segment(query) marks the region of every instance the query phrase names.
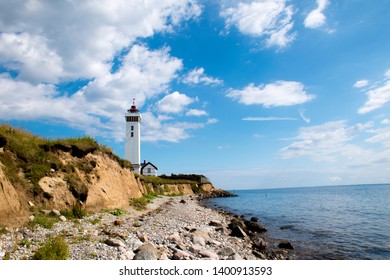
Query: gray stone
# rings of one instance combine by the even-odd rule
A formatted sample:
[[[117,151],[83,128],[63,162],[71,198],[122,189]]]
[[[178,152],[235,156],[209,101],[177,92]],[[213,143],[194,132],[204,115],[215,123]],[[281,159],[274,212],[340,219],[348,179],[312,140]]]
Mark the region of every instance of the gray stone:
[[[221,222],[217,221],[210,221],[209,225],[211,226],[218,227],[222,227],[223,225]]]
[[[35,217],[36,216],[33,215],[29,216],[29,221],[34,221]]]
[[[233,250],[231,247],[226,247],[222,248],[222,249],[218,251],[218,255],[225,257],[228,257],[235,254],[234,248]]]
[[[144,250],[137,252],[133,258],[133,260],[157,260],[157,256],[154,252],[148,251],[142,251]]]
[[[178,243],[182,243],[182,240],[179,234],[178,233],[175,233],[171,234],[169,237],[168,235],[168,240],[172,242]]]
[[[138,249],[140,246],[144,244],[144,243],[139,240],[140,239],[133,238],[128,241],[127,242],[128,247],[132,250],[134,251]]]
[[[243,258],[238,254],[236,253],[232,255],[227,258],[227,260],[243,260]]]
[[[67,220],[65,216],[61,215],[60,217],[59,215],[59,220],[63,221],[64,222],[68,221]]]

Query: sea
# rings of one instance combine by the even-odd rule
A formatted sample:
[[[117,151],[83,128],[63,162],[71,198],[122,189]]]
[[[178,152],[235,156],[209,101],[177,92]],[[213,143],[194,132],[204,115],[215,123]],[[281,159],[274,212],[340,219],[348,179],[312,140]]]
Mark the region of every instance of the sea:
[[[260,223],[269,230],[263,236],[269,240],[288,240],[294,247],[294,256],[298,259],[343,260],[386,260],[390,260],[390,184],[380,184],[375,185],[359,185],[266,189],[229,191],[237,195],[236,197],[210,199],[206,202],[211,207],[228,211],[246,218],[257,217]]]

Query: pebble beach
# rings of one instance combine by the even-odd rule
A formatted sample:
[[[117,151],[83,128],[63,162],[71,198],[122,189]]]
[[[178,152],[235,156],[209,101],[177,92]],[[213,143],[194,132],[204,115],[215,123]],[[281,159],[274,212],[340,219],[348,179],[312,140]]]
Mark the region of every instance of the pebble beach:
[[[200,197],[192,195],[176,197],[158,197],[145,210],[139,211],[132,209],[124,210],[119,213],[108,211],[100,211],[86,216],[81,219],[60,220],[50,229],[39,226],[32,227],[25,227],[5,228],[0,235],[0,259],[21,260],[30,260],[37,249],[50,237],[61,236],[69,246],[69,260],[195,260],[203,259],[222,260],[290,259],[294,258],[292,245],[288,242],[275,242],[268,240],[262,235],[266,230],[257,219],[245,220],[225,211],[213,209],[204,206]]]

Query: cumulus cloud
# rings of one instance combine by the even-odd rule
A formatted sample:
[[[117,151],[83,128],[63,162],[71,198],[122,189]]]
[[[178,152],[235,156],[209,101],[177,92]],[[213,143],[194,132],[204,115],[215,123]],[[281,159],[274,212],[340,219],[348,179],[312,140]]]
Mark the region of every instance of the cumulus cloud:
[[[37,1],[0,1],[0,64],[3,70],[13,75],[4,74],[0,75],[0,117],[5,120],[43,120],[49,122],[58,122],[84,131],[88,134],[103,136],[122,141],[124,135],[123,114],[135,97],[139,108],[149,99],[154,98],[169,89],[169,84],[178,77],[178,73],[183,67],[181,60],[171,56],[169,48],[151,50],[144,46],[136,44],[137,39],[149,37],[159,32],[171,32],[184,21],[196,18],[201,14],[202,9],[196,0],[136,1],[119,0],[63,1],[35,0]],[[60,85],[83,80],[84,86],[76,92],[59,92]],[[171,131],[173,136],[179,130],[187,130],[185,126],[172,123],[165,126],[165,131]],[[167,121],[167,117],[159,116],[159,122]],[[175,139],[183,139],[178,135]]]
[[[186,84],[196,84],[215,85],[222,84],[223,82],[222,80],[208,76],[209,75],[204,74],[204,68],[200,67],[202,68],[196,68],[191,71],[186,75],[183,77],[182,82]]]
[[[303,84],[299,82],[291,81],[276,81],[276,82],[264,85],[264,84],[256,86],[252,83],[242,89],[232,89],[228,91],[227,96],[233,99],[233,100],[237,100],[241,103],[247,105],[262,105],[265,107],[289,106],[306,103],[314,99],[316,95],[309,94],[306,92]]]
[[[366,86],[370,83],[369,82],[368,80],[360,80],[356,82],[353,86],[357,88],[361,88]]]
[[[329,4],[329,0],[317,0],[317,8],[313,10],[309,13],[305,19],[304,23],[305,27],[314,29],[319,28],[325,25],[326,23],[326,17],[324,13],[324,11]]]
[[[357,124],[352,126],[348,126],[346,121],[335,121],[333,122],[328,122],[321,125],[300,128],[298,135],[294,138],[294,142],[288,146],[281,149],[280,152],[281,157],[285,159],[305,157],[320,161],[334,161],[339,157],[347,158],[352,162],[358,159],[367,159],[372,158],[372,152],[364,149],[356,145],[349,143],[359,132],[366,131],[372,127],[372,123]]]
[[[19,71],[21,76],[27,81],[56,82],[61,79],[95,78],[106,74],[111,67],[110,62],[117,53],[130,45],[138,38],[151,36],[157,32],[169,31],[183,20],[199,16],[201,8],[194,0],[180,1],[171,0],[163,1],[128,1],[124,0],[60,1],[38,0],[36,1],[1,1],[0,6],[0,28],[2,35],[0,39],[0,63],[9,64],[16,61],[11,67]]]
[[[295,33],[292,32],[293,24],[292,18],[294,10],[292,5],[287,5],[286,0],[257,0],[250,2],[239,2],[236,6],[224,8],[221,12],[221,16],[225,18],[226,24],[226,28],[229,29],[233,25],[237,27],[239,31],[246,35],[257,37],[265,37],[265,42],[267,47],[274,47],[283,48],[289,45],[295,38]]]
[[[176,91],[172,93],[167,95],[159,101],[157,105],[158,107],[158,111],[159,111],[163,113],[181,113],[187,106],[195,101],[196,100],[184,94],[182,94],[177,91]]]

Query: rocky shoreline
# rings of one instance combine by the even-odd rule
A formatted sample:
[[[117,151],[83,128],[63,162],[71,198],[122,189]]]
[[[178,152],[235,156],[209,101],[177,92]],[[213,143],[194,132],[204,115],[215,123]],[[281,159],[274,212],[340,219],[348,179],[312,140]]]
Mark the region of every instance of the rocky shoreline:
[[[265,238],[262,234],[267,230],[254,218],[248,220],[235,216],[225,211],[212,209],[205,206],[201,202],[204,197],[192,195],[180,197],[163,197],[155,199],[146,211],[138,211],[131,209],[116,212],[100,211],[82,218],[73,220],[58,219],[57,223],[50,229],[39,226],[33,228],[29,227],[5,228],[0,233],[0,259],[9,259],[14,260],[31,259],[36,251],[49,237],[62,236],[69,248],[69,254],[68,259],[73,260],[169,260],[195,260],[199,259],[230,260],[281,259],[291,259],[295,257],[291,253],[292,245],[288,242],[281,242],[277,244]]]

